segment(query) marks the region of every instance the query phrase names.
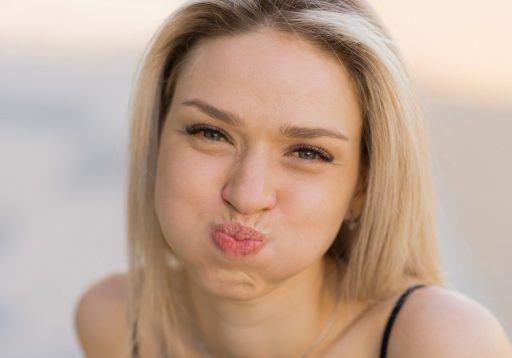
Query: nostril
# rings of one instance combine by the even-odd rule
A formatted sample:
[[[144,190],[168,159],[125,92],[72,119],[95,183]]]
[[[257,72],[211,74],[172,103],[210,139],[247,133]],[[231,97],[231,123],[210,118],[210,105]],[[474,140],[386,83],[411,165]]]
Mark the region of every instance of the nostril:
[[[230,201],[224,199],[224,201],[230,208],[234,210],[239,211]]]

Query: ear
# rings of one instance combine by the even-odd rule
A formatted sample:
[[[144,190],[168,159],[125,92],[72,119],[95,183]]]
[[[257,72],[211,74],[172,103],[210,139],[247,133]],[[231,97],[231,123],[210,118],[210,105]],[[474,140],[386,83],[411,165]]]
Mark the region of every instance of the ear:
[[[368,170],[366,166],[364,166],[361,171],[350,205],[345,219],[350,221],[358,219],[362,213],[362,212],[366,198],[367,188]]]

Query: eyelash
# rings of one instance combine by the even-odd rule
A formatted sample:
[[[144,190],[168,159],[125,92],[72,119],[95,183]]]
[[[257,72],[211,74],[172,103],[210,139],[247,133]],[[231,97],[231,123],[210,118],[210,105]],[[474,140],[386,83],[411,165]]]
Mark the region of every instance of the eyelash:
[[[202,132],[208,131],[221,134],[226,139],[229,137],[224,131],[218,128],[206,125],[196,125],[186,126],[185,131],[188,135],[193,135]],[[321,161],[328,162],[332,162],[333,158],[330,154],[323,150],[318,148],[313,147],[308,145],[301,144],[295,147],[294,146],[294,151],[302,150],[306,150],[315,154],[319,157]],[[307,161],[312,161],[315,159],[308,159],[298,158]],[[217,140],[207,139],[210,140],[215,141]]]

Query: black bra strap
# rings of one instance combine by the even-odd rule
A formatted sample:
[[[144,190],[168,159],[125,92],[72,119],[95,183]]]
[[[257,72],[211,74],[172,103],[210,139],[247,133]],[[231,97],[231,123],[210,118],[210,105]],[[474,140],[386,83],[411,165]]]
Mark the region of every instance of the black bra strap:
[[[418,284],[408,288],[397,300],[393,309],[388,319],[385,329],[381,346],[380,358],[386,358],[386,353],[390,332],[397,315],[407,298],[414,290],[418,288],[425,287],[425,284]]]
[[[131,340],[132,338],[132,345],[131,358],[139,358],[139,350],[137,336],[137,320],[135,320],[132,331],[132,335]]]

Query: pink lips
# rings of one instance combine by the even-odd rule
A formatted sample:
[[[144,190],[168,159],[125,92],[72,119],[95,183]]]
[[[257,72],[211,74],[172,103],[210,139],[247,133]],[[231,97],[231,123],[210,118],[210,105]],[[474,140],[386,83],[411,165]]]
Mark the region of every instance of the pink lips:
[[[211,232],[211,237],[216,247],[223,252],[230,258],[240,258],[260,250],[262,246],[264,246],[266,239],[262,233],[254,229],[235,222],[226,222],[214,226]]]

